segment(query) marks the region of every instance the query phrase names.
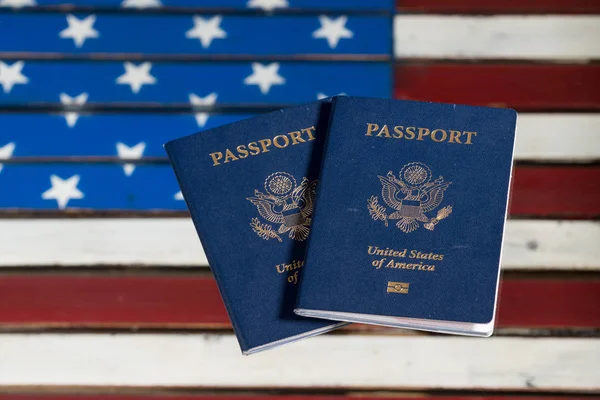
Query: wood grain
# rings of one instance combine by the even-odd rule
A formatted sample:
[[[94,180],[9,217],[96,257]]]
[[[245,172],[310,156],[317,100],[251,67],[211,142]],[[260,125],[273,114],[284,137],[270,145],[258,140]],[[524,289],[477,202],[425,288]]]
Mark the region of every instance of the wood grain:
[[[73,127],[68,126],[64,117],[59,114],[31,113],[0,113],[0,125],[2,129],[1,147],[8,143],[15,143],[14,157],[55,157],[65,159],[80,156],[79,161],[94,160],[91,156],[102,157],[112,156],[116,160],[116,142],[123,142],[130,146],[142,142],[146,144],[143,154],[144,161],[149,157],[166,157],[163,144],[182,135],[200,129],[208,129],[249,117],[252,114],[211,114],[203,127],[198,126],[193,114],[183,114],[153,113],[137,114],[130,112],[114,114],[106,113],[82,114]],[[591,145],[600,139],[600,114],[570,113],[521,113],[518,117],[518,131],[515,149],[515,160],[522,161],[574,163],[591,162],[600,160],[600,146]],[[51,129],[54,135],[46,135],[41,133]],[[15,158],[5,163],[14,162]]]
[[[396,0],[397,11],[404,12],[471,14],[548,14],[552,13],[569,14],[588,14],[600,13],[600,3],[593,0],[531,0],[527,1],[515,0],[489,0],[485,1],[473,0],[462,0],[449,2],[446,0]]]
[[[457,337],[326,335],[287,345],[277,349],[247,357],[242,356],[234,336],[226,334],[4,334],[0,336],[0,386],[48,385],[57,386],[181,387],[192,388],[304,388],[369,389],[392,390],[427,388],[447,389],[600,392],[600,339],[502,338],[478,339]]]
[[[596,111],[600,110],[600,91],[595,89],[600,86],[600,64],[539,64],[517,63],[504,64],[500,63],[411,63],[398,65],[395,70],[395,82],[394,97],[398,99],[420,100],[515,108],[519,111],[544,111],[577,110]],[[564,132],[566,138],[569,132]]]
[[[512,198],[509,209],[512,216],[526,215],[545,216],[558,216],[562,218],[594,218],[600,215],[600,166],[559,166],[551,167],[529,166],[522,166],[514,170]]]
[[[186,328],[195,329],[230,328],[230,324],[215,282],[211,277],[187,276],[98,276],[32,275],[0,275],[0,326],[14,328],[66,327],[71,328]],[[600,281],[579,279],[564,281],[557,279],[504,279],[501,284],[496,328],[600,328],[600,309],[594,305],[600,304]]]
[[[0,219],[0,267],[67,266],[157,266],[206,267],[208,263],[191,222],[188,218],[110,218],[94,219]],[[600,270],[600,222],[591,221],[510,220],[507,222],[502,265],[505,270]]]
[[[521,15],[517,16],[488,16],[490,17],[455,15],[450,16],[430,15],[400,15],[395,16],[394,27],[394,48],[396,58],[468,59],[472,58],[481,59],[575,60],[587,60],[600,58],[600,43],[595,38],[600,37],[600,16],[566,16],[562,15],[544,16]]]
[[[579,162],[600,161],[600,145],[593,145],[600,142],[600,114],[556,113],[519,113],[518,118],[518,129],[515,148],[515,159],[519,161],[528,161]]]

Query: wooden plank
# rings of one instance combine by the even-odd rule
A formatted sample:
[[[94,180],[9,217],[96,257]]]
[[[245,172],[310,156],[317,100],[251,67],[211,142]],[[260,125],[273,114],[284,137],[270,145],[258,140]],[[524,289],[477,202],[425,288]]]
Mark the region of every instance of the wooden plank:
[[[227,9],[234,11],[247,9],[268,11],[273,10],[280,12],[291,8],[294,10],[311,9],[322,10],[339,10],[344,11],[348,9],[369,10],[391,10],[393,0],[374,0],[367,3],[361,0],[346,0],[342,3],[337,0],[295,0],[274,2],[239,0],[159,0],[149,1],[97,0],[36,0],[37,6],[60,6],[64,8],[80,7],[116,8],[128,8],[137,6],[141,8],[167,7],[171,9],[175,8],[192,9]],[[26,0],[19,3],[26,3]]]
[[[494,63],[484,64],[450,63],[413,63],[396,65],[394,98],[401,99],[422,100],[479,105],[512,107],[521,111],[600,110],[600,92],[594,88],[600,87],[600,64],[536,64],[516,63],[508,64]]]
[[[476,16],[404,15],[400,14],[395,17],[394,30],[394,39],[395,57],[401,58],[462,59],[511,59],[556,60],[587,60],[600,58],[600,44],[595,38],[600,36],[600,16],[533,16],[529,15],[509,16],[490,16],[484,17]]]
[[[84,113],[73,113],[69,120],[65,115],[37,113],[0,113],[0,125],[2,129],[0,148],[9,143],[15,143],[14,157],[23,156],[114,156],[118,154],[116,143],[120,142],[132,147],[142,141],[145,145],[142,157],[165,156],[163,145],[167,141],[199,130],[208,129],[248,117],[252,114],[217,114],[199,113],[197,118],[192,114],[168,114],[162,113],[144,114],[122,113],[117,114],[101,113],[92,114]],[[554,162],[587,162],[600,160],[600,146],[591,145],[600,139],[600,114],[550,114],[520,113],[518,120],[518,132],[514,158],[519,161]]]
[[[183,62],[147,61],[143,62],[89,61],[25,61],[21,60],[3,61],[0,53],[0,61],[16,76],[17,72],[25,76],[10,87],[0,91],[0,106],[13,105],[30,106],[39,103],[49,103],[76,106],[105,103],[160,105],[171,104],[202,106],[209,109],[214,105],[227,104],[292,104],[315,101],[323,94],[331,96],[343,92],[350,95],[380,97],[391,97],[391,67],[389,63],[357,62],[336,62],[329,60],[318,62],[291,61],[287,62],[269,61],[253,63],[251,59],[243,62]],[[257,83],[255,70],[265,78],[263,87]],[[74,100],[85,93],[78,103]]]
[[[132,140],[118,139],[118,132],[108,133],[97,141],[92,139],[86,144],[75,135],[67,136],[64,146],[56,145],[56,152],[63,155],[52,162],[42,159],[26,159],[26,163],[15,164],[20,158],[11,158],[5,161],[0,176],[0,208],[9,209],[51,210],[73,208],[96,210],[185,210],[186,206],[180,197],[174,196],[180,191],[175,177],[165,158],[162,140],[174,135],[167,129],[160,132],[158,140],[148,132],[132,129]],[[509,210],[513,217],[594,218],[600,215],[600,166],[540,166],[517,166],[515,170],[511,204]],[[32,148],[41,148],[52,139],[22,139],[18,138],[0,147],[13,146],[13,154]],[[107,159],[82,157],[72,159],[66,155],[76,153],[75,147],[90,151],[119,153]],[[66,190],[64,200],[55,195],[57,188]],[[143,158],[144,154],[151,156],[163,155],[157,158]],[[192,125],[194,120],[185,122]],[[143,164],[148,159],[151,164]],[[147,139],[142,139],[148,133]]]
[[[0,326],[14,328],[66,327],[71,328],[176,328],[183,329],[231,328],[228,318],[214,280],[210,277],[188,276],[129,276],[25,275],[0,275]],[[504,279],[501,285],[497,323],[497,328],[600,328],[600,309],[592,306],[600,303],[600,281],[594,280],[526,279]]]
[[[186,218],[154,218],[150,219],[120,218],[82,219],[0,219],[0,266],[8,267],[51,266],[87,266],[118,265],[195,267],[207,265],[207,261],[191,221]],[[508,220],[507,225],[502,267],[507,270],[600,270],[600,222],[592,221]]]
[[[534,13],[541,14],[549,14],[553,13],[564,14],[588,14],[600,13],[600,3],[594,0],[531,0],[527,1],[515,0],[489,0],[485,1],[473,0],[464,0],[449,2],[446,0],[396,0],[396,7],[399,12],[443,13],[456,14],[530,14]]]
[[[188,394],[156,394],[151,391],[146,394],[120,394],[108,393],[101,390],[95,390],[93,394],[51,394],[47,393],[25,394],[0,394],[0,400],[120,400],[354,400],[356,396],[350,395],[345,396],[337,395],[316,395],[312,394],[302,395],[289,395],[285,394],[279,395],[268,394],[262,395],[258,394],[250,395],[218,395],[202,394],[198,395]],[[443,395],[411,394],[399,395],[387,393],[383,395],[360,394],[360,400],[380,400],[384,397],[390,400],[407,400],[424,399],[447,400],[558,400],[564,400],[564,397],[558,397],[549,395],[527,396],[504,396],[486,395],[475,397],[468,395],[462,396],[458,395],[452,396]],[[569,396],[570,400],[598,400],[600,396],[587,396],[583,397],[575,396]]]
[[[593,218],[600,215],[600,166],[572,166],[568,167],[558,166],[553,167],[524,166],[514,169],[513,193],[509,208],[512,216],[522,215],[551,216],[586,218]]]
[[[600,339],[491,338],[479,339],[454,337],[325,335],[248,357],[241,356],[238,345],[233,335],[199,334],[2,334],[0,342],[0,386],[40,385],[226,388],[258,388],[413,389],[417,388],[534,391],[600,391]],[[372,368],[384,364],[385,368]]]
[[[248,16],[229,15],[205,16],[162,14],[123,14],[118,12],[80,15],[49,13],[0,13],[0,37],[12,37],[0,42],[0,52],[12,53],[29,52],[41,53],[84,54],[122,53],[132,54],[222,54],[285,55],[308,54],[358,54],[381,55],[389,54],[392,39],[390,33],[392,21],[388,16],[362,16],[358,15],[337,17],[303,16],[274,16],[270,15]],[[339,30],[334,40],[326,40],[332,27]],[[36,34],[31,33],[30,26],[36,26]]]
[[[600,146],[594,146],[600,139],[600,114],[556,114],[520,113],[518,117],[518,130],[515,149],[515,159],[520,160],[555,161],[566,162],[595,161],[600,160]]]
[[[43,163],[41,164],[9,165],[5,164],[0,175],[0,208],[9,209],[63,209],[68,208],[143,210],[186,210],[182,197],[176,196],[180,190],[173,171],[168,164],[157,165],[113,164],[104,165],[84,163],[62,164]],[[144,149],[143,144],[129,142],[125,144],[129,149],[122,155],[128,160],[139,155],[139,151]]]

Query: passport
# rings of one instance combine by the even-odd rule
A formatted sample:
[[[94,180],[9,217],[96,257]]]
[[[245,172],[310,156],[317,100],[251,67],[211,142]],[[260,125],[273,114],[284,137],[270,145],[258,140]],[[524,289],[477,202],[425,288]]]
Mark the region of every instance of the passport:
[[[165,147],[241,348],[243,354],[250,354],[334,329],[344,323],[296,316],[293,311],[301,274],[303,270],[306,240],[312,228],[312,213],[318,174],[331,105],[330,101],[321,101],[312,104],[276,111],[191,135],[168,142]]]
[[[308,242],[304,271],[295,311],[298,315],[463,335],[490,336],[493,330],[500,269],[500,262],[512,167],[516,125],[516,112],[512,110],[451,104],[344,97],[333,99],[332,114],[324,152],[311,235]]]

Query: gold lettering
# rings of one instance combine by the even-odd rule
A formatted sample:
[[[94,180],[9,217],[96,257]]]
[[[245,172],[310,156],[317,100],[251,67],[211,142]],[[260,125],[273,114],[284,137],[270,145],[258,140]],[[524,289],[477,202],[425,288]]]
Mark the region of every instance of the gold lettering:
[[[417,140],[423,140],[423,136],[427,136],[430,134],[430,130],[427,128],[419,128],[418,131],[419,132]]]
[[[372,136],[372,133],[373,131],[377,131],[379,129],[379,125],[377,124],[371,123],[367,123],[367,131],[366,136]]]
[[[303,143],[307,142],[301,137],[301,132],[299,131],[294,131],[288,133],[292,140],[292,145],[295,145],[299,143]]]
[[[262,139],[257,142],[261,145],[262,149],[262,153],[270,151],[267,149],[271,144],[272,143],[270,139]]]
[[[445,130],[441,129],[435,129],[435,130],[431,132],[431,136],[432,140],[438,142],[442,142],[446,140],[447,138],[447,133]],[[442,138],[440,139],[436,139],[436,132],[442,132],[443,134]]]
[[[213,152],[215,153],[210,153],[210,157],[212,158],[213,162],[213,166],[216,166],[220,164],[218,161],[218,160],[222,159],[223,155],[221,152]]]
[[[248,144],[248,148],[250,151],[250,155],[254,156],[260,154],[260,150],[257,146],[257,142],[251,142]]]
[[[289,140],[287,136],[283,135],[278,135],[273,138],[273,144],[278,148],[283,148],[288,146],[289,144]],[[278,139],[282,139],[280,138],[284,139],[284,143],[286,144],[280,145],[282,144],[278,144]]]
[[[377,137],[379,137],[383,134],[385,137],[390,138],[391,138],[387,124],[383,126],[380,131],[377,135]]]
[[[477,132],[470,132],[464,131],[466,132],[462,132],[468,136],[467,141],[466,140],[465,144],[472,144],[471,140],[472,138],[472,136],[476,136],[477,134]]]
[[[312,126],[308,128],[301,129],[302,132],[306,132],[308,134],[309,138],[308,140],[310,141],[315,139],[315,137],[313,134],[315,130],[315,128],[316,127]]]
[[[238,160],[238,156],[237,158],[228,148],[226,151],[225,158],[224,164],[230,162],[230,158],[232,162]]]
[[[395,133],[392,136],[395,138],[402,138],[404,133],[402,130],[405,127],[401,126],[395,126],[393,129]]]
[[[449,143],[454,143],[456,140],[456,143],[462,144],[461,140],[460,142],[460,136],[463,134],[459,131],[453,130],[450,130],[450,134]]]
[[[241,146],[237,146],[236,150],[237,150],[239,158],[243,159],[248,157],[249,152],[246,150],[246,146],[244,145],[239,145]]]
[[[415,133],[415,127],[407,127],[406,129],[406,133],[405,138],[409,140],[410,140],[414,139],[416,134]]]

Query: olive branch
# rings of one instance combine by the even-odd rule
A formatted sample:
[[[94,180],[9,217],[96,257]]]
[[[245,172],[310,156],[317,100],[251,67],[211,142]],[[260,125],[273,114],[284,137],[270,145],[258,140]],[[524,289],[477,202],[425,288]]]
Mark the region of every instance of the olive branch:
[[[375,196],[371,196],[368,201],[368,207],[370,216],[375,220],[382,220],[387,228],[388,225],[387,216],[385,212],[386,208],[378,203],[378,198]]]
[[[271,225],[267,224],[261,224],[258,218],[252,218],[250,225],[255,233],[264,240],[268,240],[272,238],[276,238],[279,242],[283,242],[281,238],[273,229]]]

